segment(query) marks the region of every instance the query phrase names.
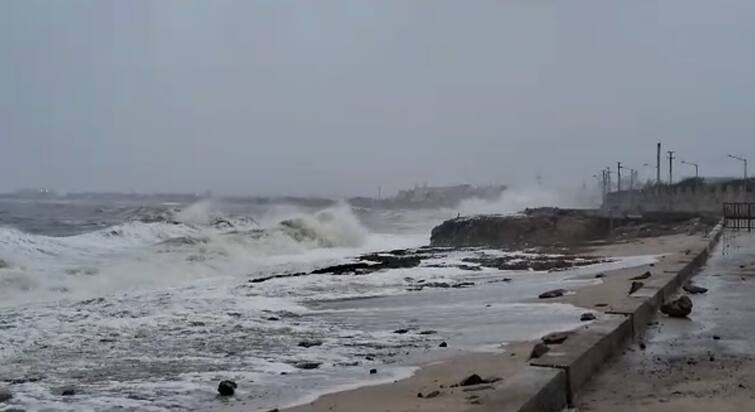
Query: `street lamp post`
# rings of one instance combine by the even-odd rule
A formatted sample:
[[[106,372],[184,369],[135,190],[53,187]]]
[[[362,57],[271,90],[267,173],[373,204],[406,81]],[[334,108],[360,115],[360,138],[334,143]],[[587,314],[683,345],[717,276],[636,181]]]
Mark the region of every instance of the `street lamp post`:
[[[728,157],[737,160],[742,161],[744,165],[744,179],[747,180],[748,178],[748,159],[730,154],[729,153]]]
[[[699,178],[699,165],[696,163],[690,162],[684,161],[686,160],[681,160],[681,163],[684,164],[692,166],[694,166],[695,170],[695,177],[698,178]]]
[[[749,187],[748,168],[747,170],[748,164],[748,159],[730,154],[729,153],[728,157],[743,162],[744,166],[744,179],[745,197],[745,201],[749,201]]]

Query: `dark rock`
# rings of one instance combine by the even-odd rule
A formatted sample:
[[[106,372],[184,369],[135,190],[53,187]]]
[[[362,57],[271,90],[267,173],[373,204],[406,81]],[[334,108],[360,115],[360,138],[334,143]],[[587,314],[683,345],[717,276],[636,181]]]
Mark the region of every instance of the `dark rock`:
[[[713,340],[719,340],[722,338],[719,336],[715,335],[711,338],[713,338]]]
[[[703,294],[707,292],[708,290],[707,288],[701,287],[696,285],[691,282],[687,282],[683,287],[683,290],[688,293],[693,294]]]
[[[299,369],[307,370],[318,369],[321,365],[323,363],[319,362],[306,361],[302,361],[294,364],[294,368],[295,367]]]
[[[609,305],[605,303],[598,303],[593,306],[598,307],[606,307]]]
[[[418,398],[423,398],[424,396],[420,391],[417,395]]]
[[[433,335],[437,333],[436,331],[432,330],[426,330],[424,331],[420,331],[419,334],[422,335]]]
[[[647,271],[643,274],[629,279],[632,280],[643,280],[647,279],[651,277],[651,272]]]
[[[537,297],[540,299],[549,299],[553,298],[562,297],[567,291],[564,289],[556,289],[541,294]]]
[[[9,390],[4,388],[0,388],[0,403],[6,402],[13,398],[13,393]]]
[[[603,273],[599,273],[595,275],[595,278],[605,278],[606,275]]]
[[[436,390],[431,392],[425,396],[425,399],[430,399],[438,397],[441,393],[440,391]]]
[[[460,382],[459,385],[463,387],[468,386],[479,385],[487,382],[478,375],[476,374],[472,374]]]
[[[693,304],[690,298],[686,296],[681,296],[681,297],[669,303],[664,304],[660,307],[661,312],[671,317],[678,318],[685,318],[692,312]]]
[[[549,246],[553,244],[595,240],[607,234],[611,226],[607,218],[595,217],[584,211],[553,208],[527,209],[523,215],[506,216],[498,215],[485,215],[449,220],[434,228],[431,234],[431,245],[460,247],[471,246],[487,246],[514,249],[530,246]]]
[[[67,397],[68,396],[74,396],[76,395],[76,391],[75,388],[71,387],[65,387],[67,388],[62,388],[60,392],[61,396]]]
[[[374,375],[378,373],[377,369],[373,369],[375,368],[372,369],[369,371],[370,375]]]
[[[314,340],[303,340],[298,343],[299,348],[300,347],[307,348],[313,347],[320,346],[324,343],[322,341]]]
[[[219,383],[217,390],[220,396],[233,396],[237,388],[237,384],[233,381],[228,380],[224,380]]]
[[[645,350],[646,348],[646,344],[644,342],[640,342],[639,345],[639,346],[641,350]]]
[[[546,344],[540,342],[536,344],[535,344],[530,354],[529,359],[537,359],[541,357],[551,350],[550,349]]]
[[[448,346],[447,342],[443,341],[445,342],[441,342],[439,345],[440,348],[444,348],[448,347]]]
[[[395,334],[405,334],[409,332],[409,329],[398,329],[392,332]]]
[[[592,313],[585,313],[581,315],[580,320],[581,321],[585,322],[587,321],[591,321],[596,319],[596,316]]]
[[[565,332],[557,332],[551,333],[543,337],[542,338],[543,343],[551,345],[557,345],[561,344],[567,340],[569,336],[570,336],[574,333],[570,331]]]
[[[644,286],[644,283],[643,282],[633,281],[631,285],[628,294],[631,295],[640,289]]]
[[[273,316],[269,317],[265,320],[272,321],[279,321],[280,319],[280,318]]]

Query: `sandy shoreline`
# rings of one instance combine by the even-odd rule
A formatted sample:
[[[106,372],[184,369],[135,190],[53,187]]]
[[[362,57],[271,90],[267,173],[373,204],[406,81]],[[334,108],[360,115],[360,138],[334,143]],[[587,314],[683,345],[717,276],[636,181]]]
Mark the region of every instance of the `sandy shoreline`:
[[[527,366],[527,359],[534,342],[509,342],[505,350],[499,353],[479,353],[460,351],[448,351],[439,358],[430,356],[431,362],[421,361],[406,365],[419,367],[413,376],[399,381],[324,395],[313,402],[280,410],[289,412],[362,411],[366,412],[405,411],[484,411],[498,406],[492,394],[508,379]],[[640,275],[648,271],[660,277],[669,276],[683,267],[689,260],[689,256],[705,248],[707,242],[702,235],[672,235],[654,238],[640,239],[627,242],[597,245],[589,249],[590,254],[598,256],[626,257],[648,255],[659,255],[656,263],[636,266],[603,272],[602,283],[578,288],[563,297],[546,300],[536,300],[540,303],[565,303],[596,312],[600,320],[601,314],[621,305],[627,298],[632,277]],[[473,373],[485,378],[496,378],[494,383],[462,388],[454,386]],[[234,406],[233,411],[254,411],[253,400],[248,403],[239,403]],[[428,399],[425,395],[438,391],[438,395]]]

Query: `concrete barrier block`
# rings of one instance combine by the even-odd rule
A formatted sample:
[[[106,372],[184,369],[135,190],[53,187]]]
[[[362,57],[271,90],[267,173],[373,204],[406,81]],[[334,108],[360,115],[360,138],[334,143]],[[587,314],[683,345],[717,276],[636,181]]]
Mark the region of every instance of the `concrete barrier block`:
[[[609,357],[621,350],[624,343],[632,338],[633,328],[631,318],[623,315],[615,315],[579,329],[562,344],[551,346],[551,351],[540,358],[531,361],[529,365],[536,366],[558,368],[566,371],[568,398],[571,402],[573,396],[603,364]]]
[[[524,412],[560,412],[567,406],[566,379],[566,371],[558,369],[528,366],[506,381],[494,391],[484,396],[482,400],[482,406],[468,409],[469,411]]]

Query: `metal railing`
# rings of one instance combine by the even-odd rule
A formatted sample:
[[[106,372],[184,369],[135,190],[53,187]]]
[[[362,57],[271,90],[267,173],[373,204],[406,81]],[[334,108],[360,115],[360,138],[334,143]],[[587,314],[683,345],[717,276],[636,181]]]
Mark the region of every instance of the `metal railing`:
[[[723,203],[724,229],[742,230],[746,229],[750,233],[755,225],[753,221],[755,218],[755,203],[747,202],[743,202],[739,203]]]

